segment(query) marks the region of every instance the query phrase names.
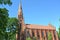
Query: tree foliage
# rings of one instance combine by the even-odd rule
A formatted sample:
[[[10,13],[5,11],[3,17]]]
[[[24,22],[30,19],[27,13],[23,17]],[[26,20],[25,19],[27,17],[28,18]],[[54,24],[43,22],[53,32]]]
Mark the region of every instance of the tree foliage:
[[[18,28],[18,19],[16,18],[9,18],[8,21],[7,25],[9,25],[6,27],[10,28],[11,31],[13,31],[13,27],[15,30],[17,26]]]
[[[37,40],[37,39],[34,35],[33,40]]]
[[[5,4],[11,5],[12,4],[11,0],[0,0],[0,4],[2,4],[7,5]]]
[[[58,32],[58,36],[59,40],[60,40],[60,27],[59,25]],[[60,18],[59,21],[60,23]]]
[[[18,19],[16,18],[9,18],[8,21],[7,26],[7,30],[6,30],[9,36],[9,40],[11,39],[12,40],[16,40],[16,33],[18,25]]]
[[[48,40],[52,40],[52,35],[50,31],[48,34]]]
[[[8,10],[5,8],[0,8],[0,26],[3,27],[7,25],[8,15]]]
[[[16,28],[18,25],[18,20],[15,18],[9,18],[8,10],[5,8],[0,8],[0,40],[16,40]],[[0,0],[0,5],[4,5],[2,4],[7,5],[7,4],[10,5],[12,4],[11,0]]]
[[[59,26],[58,32],[58,36],[59,40],[60,40],[60,28]]]
[[[31,40],[31,38],[29,37],[27,37],[26,40]]]
[[[5,8],[0,8],[0,38],[2,39],[3,38],[4,40],[5,31],[6,33],[6,28],[8,20],[8,10]]]
[[[1,39],[0,40],[16,40],[16,33],[18,25],[18,21],[17,18],[9,18],[7,24],[7,25],[4,31],[3,32],[2,34],[2,30],[1,28],[0,37]],[[4,28],[3,27],[3,29],[4,29]]]

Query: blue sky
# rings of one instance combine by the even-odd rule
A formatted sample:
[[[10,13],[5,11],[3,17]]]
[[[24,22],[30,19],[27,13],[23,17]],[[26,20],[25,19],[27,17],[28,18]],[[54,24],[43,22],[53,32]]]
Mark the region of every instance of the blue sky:
[[[35,24],[44,25],[48,25],[49,23],[53,25],[57,28],[58,28],[60,23],[59,24],[60,12],[60,0],[22,0],[22,6],[23,12],[24,16],[23,14],[25,23],[30,24]],[[9,17],[17,17],[18,15],[18,8],[20,1],[21,0],[12,0],[12,4],[13,2],[12,6],[7,6],[9,5],[4,6],[0,6],[1,7],[6,7],[9,11]]]

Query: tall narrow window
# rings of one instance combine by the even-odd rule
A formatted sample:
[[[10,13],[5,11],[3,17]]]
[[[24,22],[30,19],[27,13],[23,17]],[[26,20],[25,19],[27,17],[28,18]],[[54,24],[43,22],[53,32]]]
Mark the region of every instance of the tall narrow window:
[[[38,40],[40,40],[40,37],[38,29],[37,31],[37,36]]]
[[[54,32],[54,36],[55,40],[56,40],[56,32]]]
[[[44,37],[44,32],[42,32],[42,37]]]
[[[32,29],[32,35],[34,38],[34,31]]]
[[[27,37],[30,37],[30,34],[28,30],[27,33]]]
[[[48,40],[48,32],[46,32],[46,37]]]
[[[42,40],[44,40],[44,32],[42,30]]]

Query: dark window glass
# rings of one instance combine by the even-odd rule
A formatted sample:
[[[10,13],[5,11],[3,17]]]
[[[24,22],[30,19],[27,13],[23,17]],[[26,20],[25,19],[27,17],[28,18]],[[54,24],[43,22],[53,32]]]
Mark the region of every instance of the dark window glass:
[[[27,37],[30,37],[30,34],[28,30],[27,33]]]
[[[32,29],[32,35],[34,38],[34,33]]]
[[[48,32],[46,32],[46,36],[48,40]]]
[[[44,37],[44,32],[42,32],[42,37]]]
[[[56,33],[54,31],[54,36],[55,40],[56,40]]]
[[[37,30],[37,37],[40,38],[39,32]]]

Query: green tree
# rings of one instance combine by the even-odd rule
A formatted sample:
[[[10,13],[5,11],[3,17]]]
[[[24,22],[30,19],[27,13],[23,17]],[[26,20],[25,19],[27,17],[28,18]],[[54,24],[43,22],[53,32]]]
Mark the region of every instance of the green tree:
[[[6,38],[10,35],[9,34],[7,31],[7,26],[8,20],[9,16],[8,18],[9,14],[8,16],[8,10],[5,8],[0,8],[0,40],[9,40]],[[0,0],[0,5],[4,5],[2,4],[7,5],[5,4],[11,5],[12,4],[11,0]]]
[[[10,40],[11,39],[12,40],[16,40],[16,34],[18,27],[18,19],[16,18],[9,18],[8,21],[7,25],[7,29],[6,29],[8,37],[5,37]]]
[[[31,40],[31,38],[29,37],[27,37],[26,40]]]
[[[4,32],[0,34],[0,38],[2,38],[0,40],[16,40],[16,33],[18,25],[18,21],[17,18],[9,18],[7,24],[7,25],[4,31],[2,31]],[[1,28],[1,30],[2,30],[2,29]]]
[[[37,40],[37,39],[34,35],[33,40]]]
[[[58,30],[57,34],[58,32],[58,36],[59,40],[60,40],[60,26],[59,26]],[[60,18],[59,21],[60,23]]]
[[[7,25],[6,22],[7,24],[8,14],[8,10],[5,8],[0,8],[0,27],[5,27]],[[13,3],[9,0],[0,0],[0,3],[1,5],[6,4],[11,5]],[[1,29],[2,28],[0,28],[0,29]]]
[[[58,32],[58,36],[59,40],[60,40],[60,28],[59,26]]]
[[[48,40],[52,40],[52,35],[50,31],[48,34]]]
[[[0,8],[0,35],[1,39],[3,39],[5,34],[3,33],[6,32],[6,30],[5,32],[8,20],[8,10],[5,8]]]
[[[0,4],[3,5],[1,4],[7,5],[5,4],[11,5],[12,4],[11,0],[0,0]]]

